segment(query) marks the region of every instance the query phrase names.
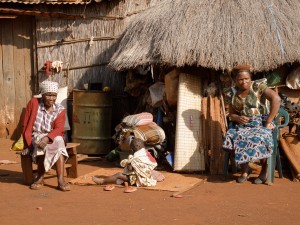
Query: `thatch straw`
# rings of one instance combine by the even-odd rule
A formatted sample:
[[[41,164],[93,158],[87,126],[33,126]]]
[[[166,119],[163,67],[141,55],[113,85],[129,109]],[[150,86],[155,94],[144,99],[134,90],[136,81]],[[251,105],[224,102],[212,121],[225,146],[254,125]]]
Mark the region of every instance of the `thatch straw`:
[[[123,70],[146,64],[158,64],[182,67],[188,65],[193,65],[211,68],[218,70],[230,70],[237,64],[251,64],[254,71],[263,71],[273,69],[284,63],[300,61],[300,1],[296,0],[192,0],[166,0],[140,14],[124,33],[117,50],[111,59],[110,66],[117,70]]]

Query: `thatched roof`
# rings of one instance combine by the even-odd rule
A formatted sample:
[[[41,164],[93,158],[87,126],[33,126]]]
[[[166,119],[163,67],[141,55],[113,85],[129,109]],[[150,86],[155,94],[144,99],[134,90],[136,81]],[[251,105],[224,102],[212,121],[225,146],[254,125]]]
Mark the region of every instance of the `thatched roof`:
[[[43,4],[58,5],[62,5],[79,4],[89,4],[93,1],[91,0],[0,0],[0,3],[14,3],[27,4],[25,5],[32,4]],[[105,0],[93,0],[96,2],[100,2]]]
[[[166,0],[140,14],[138,18],[129,25],[120,41],[119,46],[110,63],[111,67],[117,70],[123,70],[146,64],[158,64],[182,67],[188,65],[193,65],[211,68],[218,70],[230,70],[235,64],[251,64],[255,72],[273,69],[285,63],[300,61],[300,0],[275,0],[269,1],[259,0]]]

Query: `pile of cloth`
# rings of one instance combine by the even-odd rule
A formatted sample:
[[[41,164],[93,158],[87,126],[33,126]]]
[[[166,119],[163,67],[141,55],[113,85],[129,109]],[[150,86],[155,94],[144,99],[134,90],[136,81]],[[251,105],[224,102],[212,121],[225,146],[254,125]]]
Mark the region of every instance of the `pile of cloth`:
[[[130,144],[133,139],[137,138],[141,139],[144,143],[149,152],[158,160],[164,151],[165,139],[166,138],[164,130],[158,125],[153,121],[153,114],[146,112],[141,113],[127,116],[123,119],[121,123],[116,126],[115,130],[116,132],[113,138],[121,151],[130,151]]]

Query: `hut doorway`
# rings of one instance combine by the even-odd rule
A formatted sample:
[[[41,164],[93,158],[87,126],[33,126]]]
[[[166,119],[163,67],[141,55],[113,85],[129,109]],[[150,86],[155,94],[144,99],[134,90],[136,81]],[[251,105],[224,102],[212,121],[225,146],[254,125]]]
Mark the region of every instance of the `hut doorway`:
[[[6,138],[15,139],[19,138],[21,131],[20,120],[27,103],[31,97],[34,90],[34,56],[33,58],[34,52],[34,18],[26,16],[11,16],[10,18],[4,18],[0,17],[0,100],[0,138]]]

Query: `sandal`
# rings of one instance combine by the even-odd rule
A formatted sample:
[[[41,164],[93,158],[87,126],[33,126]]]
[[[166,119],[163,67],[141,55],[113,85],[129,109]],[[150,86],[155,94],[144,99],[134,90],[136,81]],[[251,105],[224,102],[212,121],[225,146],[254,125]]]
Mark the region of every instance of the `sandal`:
[[[255,179],[254,182],[256,184],[265,184],[267,180],[267,178],[263,179],[259,177]]]
[[[104,188],[105,191],[111,191],[116,187],[113,185],[106,185]]]
[[[243,183],[249,179],[251,172],[252,174],[252,169],[251,168],[247,170],[249,171],[246,173],[248,175],[241,175],[241,176],[237,178],[237,183]]]
[[[71,189],[69,183],[64,183],[66,184],[57,186],[57,189],[63,191],[64,192],[72,190]]]
[[[133,186],[129,186],[125,188],[124,192],[127,193],[131,193],[136,191],[137,189],[137,188]]]
[[[33,183],[30,185],[30,189],[35,190],[37,190],[41,189],[44,185],[44,183],[43,182],[39,183],[34,182],[35,183]]]

